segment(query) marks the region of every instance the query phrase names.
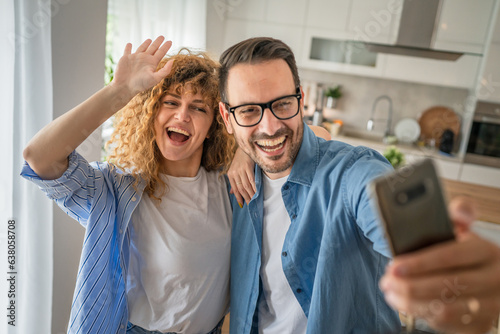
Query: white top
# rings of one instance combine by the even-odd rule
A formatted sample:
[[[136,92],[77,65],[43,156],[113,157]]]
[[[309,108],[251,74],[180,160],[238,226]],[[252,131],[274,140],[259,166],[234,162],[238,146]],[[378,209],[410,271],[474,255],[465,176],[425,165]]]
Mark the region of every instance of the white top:
[[[272,180],[265,176],[263,177],[264,205],[262,251],[262,262],[260,273],[263,285],[263,295],[260,299],[258,310],[259,322],[259,333],[267,334],[298,333],[306,333],[307,319],[299,303],[295,297],[283,271],[281,257],[285,236],[291,223],[281,195],[281,187],[286,182],[288,177]]]
[[[224,178],[219,176],[218,172],[206,172],[202,166],[195,177],[178,177],[164,176],[168,189],[160,204],[145,194],[132,216],[130,265],[127,280],[127,298],[130,322],[146,329],[164,332],[195,333],[206,333],[213,329],[227,312],[229,304],[230,242],[232,212]]]

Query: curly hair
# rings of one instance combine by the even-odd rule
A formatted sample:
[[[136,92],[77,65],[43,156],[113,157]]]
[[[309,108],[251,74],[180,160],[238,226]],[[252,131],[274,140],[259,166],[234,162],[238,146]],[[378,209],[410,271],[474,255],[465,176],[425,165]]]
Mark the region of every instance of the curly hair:
[[[235,148],[235,141],[226,131],[218,106],[220,100],[217,73],[219,64],[203,52],[193,52],[183,48],[178,54],[163,59],[158,66],[158,69],[163,67],[170,59],[174,60],[172,69],[168,76],[155,86],[138,94],[121,110],[116,114],[114,122],[115,130],[106,146],[114,147],[108,159],[114,165],[131,173],[136,179],[137,183],[139,179],[146,180],[145,192],[151,197],[161,201],[161,197],[166,190],[166,184],[160,176],[162,170],[160,161],[162,156],[156,142],[154,127],[154,122],[160,108],[162,98],[169,92],[174,92],[179,95],[183,92],[188,92],[194,94],[200,93],[209,107],[214,111],[214,118],[206,139],[203,143],[203,149],[201,164],[207,171],[220,170],[225,173],[232,159]]]

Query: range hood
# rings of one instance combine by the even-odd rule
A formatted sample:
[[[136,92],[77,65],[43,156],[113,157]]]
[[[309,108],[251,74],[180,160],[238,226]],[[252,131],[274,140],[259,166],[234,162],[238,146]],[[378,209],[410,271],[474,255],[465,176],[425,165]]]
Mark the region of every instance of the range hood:
[[[447,51],[434,50],[433,47],[440,15],[442,4],[442,0],[404,0],[401,16],[396,44],[392,45],[372,43],[364,42],[365,46],[368,51],[379,53],[384,53],[408,56],[454,61],[464,54],[463,53]]]

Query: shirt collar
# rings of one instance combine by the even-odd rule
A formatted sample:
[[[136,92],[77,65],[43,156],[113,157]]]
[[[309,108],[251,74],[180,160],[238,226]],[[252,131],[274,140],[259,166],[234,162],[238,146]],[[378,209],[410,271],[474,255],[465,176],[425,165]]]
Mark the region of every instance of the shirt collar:
[[[300,184],[307,186],[311,186],[319,161],[319,144],[318,139],[314,133],[304,121],[303,125],[304,127],[302,143],[292,168],[288,181]]]

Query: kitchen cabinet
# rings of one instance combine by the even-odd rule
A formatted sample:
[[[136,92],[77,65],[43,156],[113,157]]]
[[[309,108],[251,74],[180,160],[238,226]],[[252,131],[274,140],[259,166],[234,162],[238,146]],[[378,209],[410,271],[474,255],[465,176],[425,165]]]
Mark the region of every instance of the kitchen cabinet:
[[[435,158],[437,159],[433,159],[437,171],[439,176],[442,178],[455,181],[459,180],[459,177],[461,169],[461,163],[457,161],[451,161],[443,159]]]
[[[405,160],[407,164],[412,164],[422,160],[426,158],[431,157],[437,172],[440,178],[451,180],[458,180],[461,168],[461,164],[459,161],[455,161],[443,159],[439,157],[434,156],[430,156],[422,152],[415,153],[417,152],[406,151],[404,148],[400,150],[405,154]],[[433,155],[438,155],[438,153],[434,152]]]
[[[267,0],[267,6],[266,15],[265,17],[267,22],[287,24],[294,25],[300,27],[304,26],[305,19],[305,15],[308,3],[308,0]]]
[[[465,55],[453,62],[414,57],[410,57],[395,55],[386,55],[385,69],[383,73],[383,77],[390,79],[436,85],[456,87],[471,89],[475,87],[477,80],[477,75],[481,61],[481,57],[477,56]]]
[[[333,32],[320,29],[306,28],[304,31],[304,40],[301,55],[301,61],[297,64],[302,67],[324,71],[339,72],[358,75],[379,77],[383,74],[384,55],[374,53],[367,51],[361,44],[350,41],[348,33],[342,32]]]
[[[500,13],[500,5],[497,11],[496,25],[493,31],[492,42],[486,55],[486,61],[482,76],[480,83],[480,86],[477,92],[478,99],[493,102],[500,103],[500,66],[499,62],[500,58],[500,17],[498,16]]]
[[[224,37],[223,49],[225,49],[247,38],[266,36],[280,39],[290,46],[296,57],[297,64],[300,60],[302,35],[303,31],[301,27],[290,26],[286,25],[263,22],[250,21],[246,20],[228,19],[226,22],[226,31]]]
[[[480,82],[480,86],[477,92],[478,99],[493,102],[500,103],[500,62],[499,64],[500,56],[500,43],[496,44],[490,44],[489,50],[486,56],[486,62],[484,70]]]
[[[313,28],[320,28],[335,32],[344,32],[346,28],[351,5],[351,1],[339,0],[311,0],[308,2],[307,15],[305,26]]]
[[[460,177],[460,181],[476,184],[492,187],[500,188],[500,168],[496,168],[465,163],[462,166]]]
[[[390,36],[394,37],[396,33],[397,22],[399,21],[402,4],[402,0],[394,0],[390,1],[384,0],[352,0],[347,30],[355,40],[359,40],[376,43],[388,43],[392,42]]]
[[[437,28],[436,38],[434,48],[437,49],[465,52],[469,52],[482,54],[483,53],[490,22],[493,11],[495,0],[483,0],[479,1],[461,0],[444,0],[442,6],[441,13]]]
[[[269,36],[281,39],[290,45],[296,56],[299,67],[325,71],[414,82],[425,84],[471,89],[475,88],[482,59],[480,55],[465,55],[454,62],[384,54],[374,54],[364,49],[357,41],[383,43],[395,43],[400,22],[403,0],[254,0],[250,1],[236,0],[227,0],[225,30],[223,38],[225,48],[248,37],[259,36]],[[482,53],[496,0],[471,1],[467,0],[444,0],[436,37],[435,48]],[[486,77],[490,82],[483,86],[481,91],[494,88],[494,94],[488,91],[493,99],[500,98],[500,67],[495,65],[493,59],[498,59],[499,47],[491,49],[490,66],[487,67]]]
[[[248,20],[263,21],[266,16],[266,0],[254,0],[250,1],[240,0],[228,0],[224,1],[220,1],[224,3],[224,11],[226,14],[226,18],[233,19],[244,20]]]

